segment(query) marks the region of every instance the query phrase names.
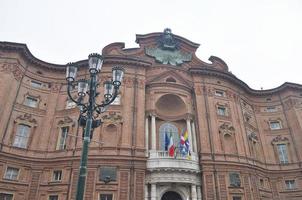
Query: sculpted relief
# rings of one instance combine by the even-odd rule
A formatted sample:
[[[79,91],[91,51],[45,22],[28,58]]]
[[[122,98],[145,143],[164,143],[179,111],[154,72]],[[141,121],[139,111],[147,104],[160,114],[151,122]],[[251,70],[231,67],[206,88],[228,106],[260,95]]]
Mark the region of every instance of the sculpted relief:
[[[167,28],[164,31],[164,32],[158,42],[158,46],[153,48],[154,47],[146,47],[145,49],[145,53],[150,56],[155,58],[156,60],[157,61],[163,64],[168,64],[176,66],[176,65],[180,65],[185,62],[190,61],[191,61],[192,57],[192,53],[187,53],[179,50],[179,45],[178,43],[173,36],[172,32],[171,34],[171,29]]]

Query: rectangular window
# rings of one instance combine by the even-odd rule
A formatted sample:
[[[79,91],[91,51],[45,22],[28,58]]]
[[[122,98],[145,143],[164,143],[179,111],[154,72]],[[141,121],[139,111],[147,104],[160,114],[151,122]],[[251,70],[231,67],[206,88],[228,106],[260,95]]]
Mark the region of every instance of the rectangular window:
[[[286,144],[277,144],[277,147],[279,156],[279,160],[281,164],[287,164],[288,162],[287,146]]]
[[[42,88],[42,83],[34,81],[31,81],[31,85],[30,83],[31,87],[36,88]]]
[[[277,110],[278,109],[274,106],[269,106],[271,107],[267,107],[266,110],[268,112],[276,112]]]
[[[7,179],[12,180],[17,180],[19,174],[19,170],[18,168],[8,167],[7,168],[5,173],[5,177],[3,178]]]
[[[62,170],[57,170],[53,171],[53,181],[61,181],[62,179]]]
[[[28,97],[30,96],[26,97],[24,104],[24,105],[35,108],[38,106],[38,100],[36,98],[32,97]]]
[[[286,189],[296,189],[296,185],[295,180],[285,180]]]
[[[236,200],[242,200],[242,198],[238,196],[233,196],[233,198],[231,199]]]
[[[13,194],[3,193],[1,191],[0,196],[0,200],[13,200]]]
[[[66,149],[66,140],[68,135],[69,127],[61,127],[60,131],[57,145],[56,150],[62,150]]]
[[[119,95],[117,95],[117,96],[113,102],[112,101],[111,105],[120,105],[121,96]]]
[[[100,194],[100,200],[113,200],[113,194]]]
[[[16,134],[14,139],[13,146],[16,147],[23,148],[27,148],[28,138],[29,140],[30,128],[32,127],[25,125],[21,124],[19,125],[18,125]]]
[[[223,97],[224,96],[224,92],[219,90],[216,90],[215,92],[215,96]]]
[[[264,187],[264,181],[265,180],[261,179],[258,181],[260,182],[260,186],[263,187]]]
[[[219,115],[226,116],[227,114],[226,112],[226,108],[222,106],[218,106],[217,109],[217,114]]]
[[[76,103],[69,99],[69,100],[66,101],[66,107],[64,108],[69,109],[74,108],[78,105]]]
[[[49,198],[49,200],[58,200],[58,198],[59,200],[58,195],[50,195]]]
[[[105,181],[103,182],[107,183],[111,181],[116,181],[117,171],[116,167],[101,167],[100,170],[100,175],[99,180],[101,181]]]
[[[272,130],[276,130],[281,129],[281,123],[278,121],[271,121],[269,122],[270,126],[271,131]]]

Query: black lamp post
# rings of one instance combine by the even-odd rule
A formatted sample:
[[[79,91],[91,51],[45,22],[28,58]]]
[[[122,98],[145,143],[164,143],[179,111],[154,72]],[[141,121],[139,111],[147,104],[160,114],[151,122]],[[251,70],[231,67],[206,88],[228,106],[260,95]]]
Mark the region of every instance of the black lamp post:
[[[104,86],[104,99],[100,105],[96,103],[96,97],[100,94],[95,91],[98,85],[97,78],[97,74],[101,71],[103,60],[101,55],[97,54],[90,54],[88,59],[89,67],[90,79],[86,80],[82,79],[78,81],[74,80],[76,79],[77,67],[72,63],[67,64],[66,75],[66,79],[68,83],[68,87],[67,92],[70,99],[74,102],[80,107],[80,111],[79,124],[84,127],[83,141],[83,145],[81,157],[81,161],[79,171],[79,177],[77,187],[76,200],[83,200],[87,171],[88,147],[93,134],[93,130],[101,124],[101,120],[97,119],[99,114],[105,111],[108,106],[114,101],[118,94],[118,91],[122,81],[124,70],[122,67],[113,67],[112,70],[113,76],[111,81],[105,81]],[[71,88],[76,84],[78,84],[78,98],[76,101],[71,95]],[[87,102],[84,102],[87,93],[89,97]]]

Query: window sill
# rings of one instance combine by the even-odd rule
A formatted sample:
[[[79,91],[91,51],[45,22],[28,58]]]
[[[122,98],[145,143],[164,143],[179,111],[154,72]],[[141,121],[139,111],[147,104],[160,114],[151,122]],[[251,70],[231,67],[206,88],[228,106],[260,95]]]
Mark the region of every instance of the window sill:
[[[13,179],[3,178],[3,180],[13,182],[18,182],[18,179]]]

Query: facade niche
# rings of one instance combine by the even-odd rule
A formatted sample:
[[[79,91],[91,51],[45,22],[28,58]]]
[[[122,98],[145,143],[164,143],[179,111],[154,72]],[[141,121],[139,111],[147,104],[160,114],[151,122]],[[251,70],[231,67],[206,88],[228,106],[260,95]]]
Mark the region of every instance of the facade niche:
[[[230,124],[225,122],[219,126],[219,132],[222,145],[222,149],[223,149],[225,153],[230,154],[237,154],[236,142],[235,137],[235,128],[231,125]]]
[[[108,114],[103,116],[102,119],[103,123],[102,127],[102,131],[100,135],[100,141],[102,141],[102,145],[105,146],[117,147],[119,145],[120,139],[120,135],[119,133],[122,129],[122,124],[123,122],[122,117],[119,113],[113,112],[109,112]]]

